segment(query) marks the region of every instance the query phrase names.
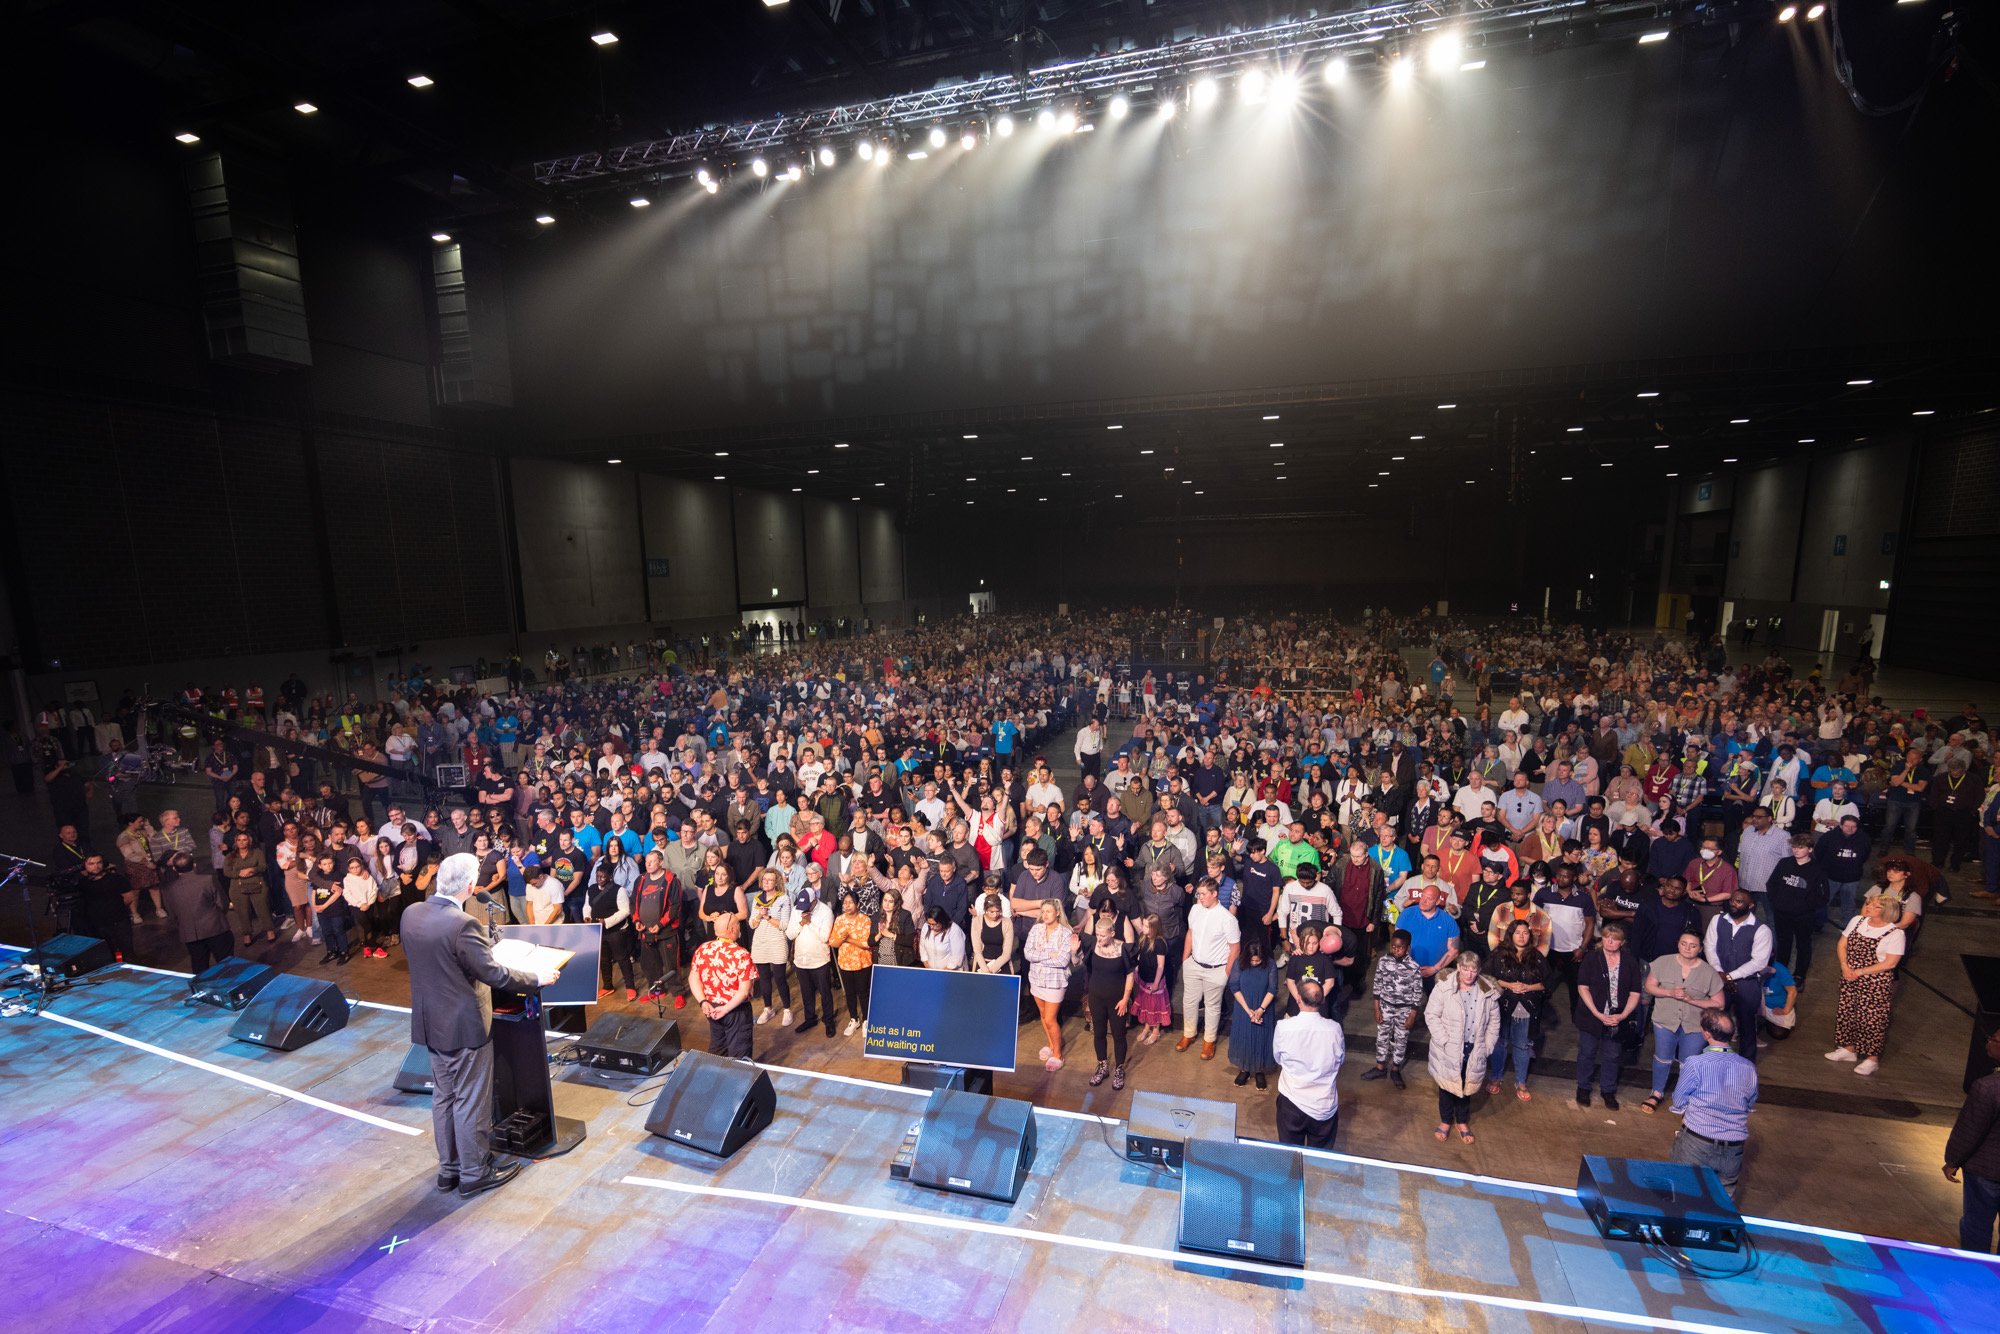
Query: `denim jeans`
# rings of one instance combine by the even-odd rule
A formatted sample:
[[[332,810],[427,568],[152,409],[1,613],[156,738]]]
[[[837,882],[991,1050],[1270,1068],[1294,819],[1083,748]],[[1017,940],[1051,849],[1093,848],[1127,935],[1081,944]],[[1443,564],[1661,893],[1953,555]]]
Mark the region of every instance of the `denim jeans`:
[[[1652,1093],[1664,1096],[1675,1065],[1700,1052],[1704,1044],[1703,1034],[1699,1030],[1691,1032],[1678,1032],[1656,1024],[1654,1028],[1654,1044]]]
[[[1902,845],[1906,854],[1915,856],[1917,827],[1922,807],[1920,802],[1901,800],[1889,800],[1884,802],[1884,820],[1877,846],[1885,850],[1895,844],[1899,830],[1902,836]]]
[[[1530,1019],[1525,1012],[1518,1010],[1512,1019],[1503,1019],[1499,1036],[1488,1062],[1488,1077],[1491,1082],[1500,1080],[1505,1071],[1510,1050],[1513,1058],[1517,1086],[1525,1084],[1531,1058]]]
[[[1861,881],[1830,882],[1830,894],[1827,912],[1828,918],[1838,928],[1844,926],[1857,910]]]
[[[2000,1248],[1995,1247],[1995,1229],[1996,1213],[2000,1213],[2000,1179],[1987,1178],[1962,1171],[1963,1208],[1959,1231],[1961,1249],[1978,1253],[2000,1253]]]
[[[1740,1176],[1745,1147],[1743,1143],[1719,1144],[1696,1138],[1684,1128],[1677,1131],[1672,1142],[1670,1158],[1675,1163],[1712,1168],[1725,1186],[1734,1189]]]

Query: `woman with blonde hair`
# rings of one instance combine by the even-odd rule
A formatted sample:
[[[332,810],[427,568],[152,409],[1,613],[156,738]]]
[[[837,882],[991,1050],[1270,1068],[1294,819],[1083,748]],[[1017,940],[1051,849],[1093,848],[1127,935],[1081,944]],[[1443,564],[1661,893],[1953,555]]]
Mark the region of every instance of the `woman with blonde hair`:
[[[1048,1043],[1038,1053],[1047,1070],[1054,1072],[1062,1068],[1062,1040],[1059,1011],[1067,990],[1071,969],[1078,950],[1077,934],[1065,919],[1059,901],[1045,898],[1039,904],[1039,920],[1030,928],[1023,951],[1029,966],[1029,984]]]
[[[1829,1061],[1858,1062],[1854,1074],[1870,1076],[1879,1068],[1879,1059],[1884,1049],[1894,994],[1894,973],[1906,951],[1906,934],[1897,924],[1905,907],[1901,895],[1891,891],[1872,894],[1841,932],[1838,956],[1842,977],[1836,1015],[1836,1049],[1826,1054]]]

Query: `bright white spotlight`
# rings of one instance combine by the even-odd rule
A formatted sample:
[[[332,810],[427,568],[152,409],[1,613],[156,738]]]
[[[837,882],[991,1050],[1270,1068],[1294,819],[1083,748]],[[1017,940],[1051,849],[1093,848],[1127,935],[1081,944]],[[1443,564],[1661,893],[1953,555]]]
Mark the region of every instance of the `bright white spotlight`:
[[[1074,134],[1078,127],[1078,118],[1074,110],[1066,109],[1057,118],[1057,129],[1064,134]]]
[[[1178,109],[1178,99],[1170,95],[1160,102],[1158,108],[1158,114],[1162,120],[1171,120],[1176,116]]]
[[[1798,10],[1797,5],[1787,4],[1778,11],[1777,20],[1781,24],[1790,22],[1797,16]]]
[[[818,161],[822,167],[830,167],[834,165],[837,159],[835,150],[830,146],[821,146],[817,152]]]
[[[703,183],[702,187],[709,195],[716,195],[719,191],[719,184],[712,179]]]
[[[1822,17],[1826,11],[1825,3],[1814,3],[1807,11],[1805,16],[1808,21],[1816,21]]]
[[[707,168],[703,167],[698,169],[696,176],[698,183],[704,186],[708,185],[713,178],[711,173]]]
[[[1669,32],[1665,30],[1657,30],[1642,34],[1638,39],[1639,44],[1655,44],[1665,42],[1669,36]]]
[[[932,148],[942,148],[946,141],[946,134],[942,126],[932,126],[928,134],[928,142]]]
[[[891,162],[892,152],[888,143],[884,142],[876,145],[874,164],[878,169],[886,167]]]
[[[863,162],[872,160],[875,155],[875,144],[871,141],[863,140],[856,148],[857,155]]]
[[[962,151],[972,151],[978,145],[978,138],[972,130],[968,129],[962,133],[960,140]]]
[[[649,207],[651,202],[647,196],[643,195],[634,195],[628,202],[630,206],[635,209],[643,209]]]
[[[1455,71],[1461,60],[1463,47],[1462,38],[1454,31],[1446,30],[1438,33],[1431,40],[1428,52],[1428,60],[1433,70],[1440,73]]]
[[[1113,95],[1108,105],[1108,115],[1115,120],[1122,120],[1129,114],[1130,106],[1129,99],[1123,94]]]
[[[1327,60],[1323,68],[1323,79],[1329,85],[1338,85],[1345,81],[1348,71],[1348,67],[1346,59],[1340,56],[1335,56]]]
[[[192,145],[200,142],[200,136],[192,132],[184,131],[174,135],[175,140],[184,145]]]
[[[449,243],[452,239],[450,234],[445,232],[439,231],[432,234],[431,238],[434,242],[441,243]]]
[[[590,39],[592,43],[600,47],[605,47],[616,45],[619,40],[615,33],[608,31],[600,31],[592,35]]]
[[[929,150],[922,148],[907,151],[906,156],[909,160],[916,161],[926,160],[929,156]]]
[[[760,156],[752,161],[751,168],[754,175],[760,179],[769,176],[770,168],[766,160]]]
[[[410,77],[405,81],[414,88],[425,89],[434,86],[434,81],[426,75],[419,74]]]
[[[1239,80],[1239,96],[1244,103],[1254,105],[1264,101],[1269,89],[1269,76],[1263,69],[1253,67],[1245,72]]]
[[[795,163],[787,166],[783,176],[786,180],[795,182],[802,178],[803,169]]]
[[[1389,68],[1389,75],[1392,82],[1401,85],[1409,83],[1415,73],[1413,63],[1408,56],[1399,54],[1390,61]]]
[[[309,101],[302,101],[295,104],[294,109],[298,114],[310,116],[317,113],[319,109],[316,104]]]
[[[534,221],[538,224],[544,226],[555,224],[556,218],[552,215],[546,214],[536,215]]]
[[[1486,68],[1486,61],[1482,59],[1478,59],[1464,62],[1459,66],[1460,72],[1470,72],[1480,70]]]
[[[1054,129],[1056,124],[1056,116],[1053,109],[1045,107],[1037,113],[1035,120],[1037,128],[1044,131],[1050,131]]]
[[[993,128],[996,135],[1001,138],[1011,137],[1015,129],[1015,120],[1010,114],[1003,114],[993,123]]]
[[[1213,77],[1204,77],[1195,84],[1193,91],[1193,105],[1198,110],[1204,110],[1214,105],[1220,94],[1219,86]]]
[[[1283,71],[1272,82],[1272,100],[1279,105],[1288,105],[1296,101],[1300,93],[1300,82],[1298,76],[1290,71]]]

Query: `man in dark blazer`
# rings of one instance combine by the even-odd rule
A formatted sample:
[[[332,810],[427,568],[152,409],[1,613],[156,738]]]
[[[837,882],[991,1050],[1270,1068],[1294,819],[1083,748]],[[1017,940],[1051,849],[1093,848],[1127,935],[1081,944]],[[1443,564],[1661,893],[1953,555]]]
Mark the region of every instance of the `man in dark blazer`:
[[[504,1184],[521,1170],[518,1160],[496,1165],[491,1156],[494,1058],[491,1046],[492,987],[524,992],[555,982],[555,972],[537,976],[500,966],[492,959],[492,942],[482,918],[468,915],[463,905],[478,881],[479,860],[468,852],[446,857],[438,869],[435,894],[403,910],[399,929],[412,983],[411,1040],[429,1050],[434,1080],[433,1125],[439,1163],[436,1188],[469,1197]]]
[[[192,855],[179,851],[169,858],[162,871],[164,882],[159,895],[189,956],[191,972],[197,977],[217,961],[232,957],[232,931],[227,917],[228,893],[209,873],[195,871]]]

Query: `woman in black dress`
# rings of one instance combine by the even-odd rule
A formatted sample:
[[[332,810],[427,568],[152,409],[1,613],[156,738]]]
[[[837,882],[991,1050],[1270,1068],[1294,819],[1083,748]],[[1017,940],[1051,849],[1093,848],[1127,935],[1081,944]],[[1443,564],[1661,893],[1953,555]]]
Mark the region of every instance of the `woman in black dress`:
[[[1116,919],[1109,911],[1096,914],[1094,932],[1083,949],[1081,960],[1097,1066],[1088,1083],[1099,1086],[1109,1074],[1114,1091],[1123,1088],[1127,1051],[1126,1031],[1137,977],[1137,956],[1128,942],[1121,938]],[[1107,1062],[1107,1034],[1116,1067]]]
[[[741,890],[734,884],[729,867],[718,860],[709,870],[709,883],[702,889],[699,907],[699,918],[703,925],[705,938],[712,940],[716,938],[716,923],[725,917],[739,924],[748,918],[747,903]]]

